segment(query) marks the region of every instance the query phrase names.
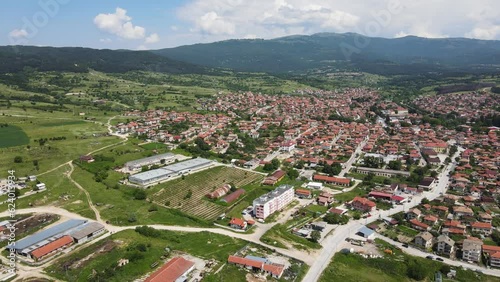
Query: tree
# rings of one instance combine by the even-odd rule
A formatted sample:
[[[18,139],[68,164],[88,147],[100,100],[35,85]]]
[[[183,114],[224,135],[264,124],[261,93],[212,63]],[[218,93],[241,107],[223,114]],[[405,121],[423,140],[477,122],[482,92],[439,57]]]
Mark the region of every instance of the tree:
[[[315,230],[311,232],[311,240],[316,243],[321,239],[321,235],[320,231],[316,230]]]
[[[329,213],[322,219],[329,224],[339,224],[343,225],[348,223],[349,219],[347,216],[333,213]]]
[[[426,198],[423,198],[420,203],[420,204],[424,205],[422,204],[429,204],[430,201]]]
[[[409,277],[418,281],[423,280],[427,275],[427,271],[426,267],[422,264],[417,262],[417,261],[413,259],[408,262],[407,273],[408,277]]]
[[[398,160],[392,160],[394,161],[389,161],[388,167],[393,170],[401,170],[402,166],[402,162]]]
[[[14,159],[14,163],[22,163],[23,162],[23,158],[20,156],[16,156]]]
[[[147,197],[147,195],[145,191],[141,189],[136,189],[138,190],[135,190],[134,194],[134,198],[137,200],[145,200]]]
[[[289,178],[293,180],[299,177],[299,172],[296,170],[292,168],[292,169],[289,170],[288,173],[287,172]]]

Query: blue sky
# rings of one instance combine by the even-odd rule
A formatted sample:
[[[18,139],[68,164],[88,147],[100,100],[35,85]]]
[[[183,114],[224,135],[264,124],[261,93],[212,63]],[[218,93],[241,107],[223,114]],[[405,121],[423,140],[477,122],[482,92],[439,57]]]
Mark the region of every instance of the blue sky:
[[[296,34],[310,34],[318,32],[356,32],[370,36],[397,37],[412,35],[427,37],[463,37],[500,40],[500,1],[494,0],[334,0],[173,0],[164,1],[100,0],[3,0],[0,21],[0,45],[76,46],[117,49],[156,49],[203,42],[210,42],[233,38],[271,38]]]

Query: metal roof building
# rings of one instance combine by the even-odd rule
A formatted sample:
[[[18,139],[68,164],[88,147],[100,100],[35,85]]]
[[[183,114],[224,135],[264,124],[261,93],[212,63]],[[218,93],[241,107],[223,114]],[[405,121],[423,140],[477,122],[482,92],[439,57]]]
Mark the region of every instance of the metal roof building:
[[[105,228],[103,225],[97,222],[90,222],[80,227],[73,231],[69,234],[78,243],[83,242],[95,236],[104,232]]]
[[[165,154],[161,154],[136,160],[125,163],[125,166],[131,170],[138,169],[139,169],[143,166],[147,165],[160,164],[162,160],[170,161],[174,161],[175,155],[171,153],[163,153]]]
[[[28,254],[31,250],[36,249],[46,244],[42,244],[45,241],[49,242],[49,240],[60,235],[59,237],[62,237],[63,233],[67,232],[86,223],[88,220],[71,219],[52,227],[24,238],[16,242],[14,249],[19,253]]]
[[[211,166],[214,163],[210,160],[202,158],[196,158],[188,160],[169,165],[162,168],[157,169],[144,172],[133,175],[129,177],[129,181],[135,183],[142,185],[146,185],[164,180],[176,176],[189,173],[197,170]]]

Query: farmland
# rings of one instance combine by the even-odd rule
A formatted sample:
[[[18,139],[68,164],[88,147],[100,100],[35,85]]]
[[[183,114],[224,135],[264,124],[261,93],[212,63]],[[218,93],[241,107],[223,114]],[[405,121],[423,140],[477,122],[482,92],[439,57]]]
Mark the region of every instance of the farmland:
[[[0,125],[0,136],[3,136],[0,140],[0,148],[14,147],[15,146],[25,145],[29,144],[29,139],[25,132],[20,128],[21,127],[6,124],[4,125]]]
[[[173,209],[177,209],[188,214],[207,220],[214,220],[227,209],[227,206],[210,201],[204,196],[225,184],[233,184],[238,188],[243,188],[249,184],[261,181],[263,177],[262,175],[234,168],[224,167],[217,167],[212,169],[197,173],[187,176],[183,179],[177,179],[160,185],[162,189],[154,194],[152,198],[153,202],[159,205]]]

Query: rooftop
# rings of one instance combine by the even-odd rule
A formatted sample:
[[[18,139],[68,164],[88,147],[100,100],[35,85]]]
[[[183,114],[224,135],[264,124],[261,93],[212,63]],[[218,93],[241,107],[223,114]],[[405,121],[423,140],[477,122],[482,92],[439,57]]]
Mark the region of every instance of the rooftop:
[[[280,196],[289,190],[293,189],[294,187],[290,185],[281,185],[274,190],[266,194],[265,194],[254,200],[253,204],[255,205],[264,204],[275,198]]]

